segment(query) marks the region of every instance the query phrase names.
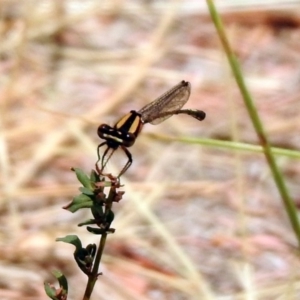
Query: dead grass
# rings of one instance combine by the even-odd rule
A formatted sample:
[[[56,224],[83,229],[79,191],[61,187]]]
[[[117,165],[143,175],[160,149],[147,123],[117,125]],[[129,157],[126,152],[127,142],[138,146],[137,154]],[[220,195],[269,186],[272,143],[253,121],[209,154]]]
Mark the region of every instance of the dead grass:
[[[201,123],[185,117],[176,116],[158,126],[147,126],[132,149],[134,163],[123,179],[125,196],[116,209],[115,234],[110,236],[101,269],[104,274],[96,285],[95,299],[299,299],[299,260],[294,250],[295,240],[264,158],[261,154],[226,150],[176,142],[169,143],[153,139],[146,133],[160,133],[176,136],[205,137],[257,144],[257,140],[206,9],[204,1],[169,2],[127,1],[22,1],[1,1],[0,86],[0,152],[1,184],[0,299],[46,299],[42,282],[53,280],[49,272],[58,267],[70,280],[71,299],[81,299],[86,279],[75,266],[70,246],[54,242],[55,238],[69,234],[77,234],[87,243],[98,242],[95,237],[76,227],[77,223],[87,217],[80,214],[73,215],[61,209],[77,192],[78,185],[70,168],[79,167],[87,171],[93,168],[96,158],[97,126],[103,122],[112,124],[131,109],[138,109],[184,78],[192,83],[192,94],[187,106],[204,110],[208,118]],[[289,149],[299,149],[300,115],[300,27],[299,2],[281,1],[259,6],[240,6],[220,1],[230,39],[244,70],[246,78],[273,145]],[[278,156],[278,162],[297,206],[300,202],[300,160]],[[108,167],[116,174],[123,157],[115,155]]]

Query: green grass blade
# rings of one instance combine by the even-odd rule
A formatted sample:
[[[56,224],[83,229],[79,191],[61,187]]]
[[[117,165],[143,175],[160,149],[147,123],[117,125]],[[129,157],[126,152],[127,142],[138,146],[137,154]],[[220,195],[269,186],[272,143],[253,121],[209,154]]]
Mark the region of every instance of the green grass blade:
[[[228,60],[235,79],[241,92],[244,102],[252,122],[257,134],[273,176],[275,182],[279,191],[292,226],[298,241],[298,245],[300,246],[300,230],[299,221],[297,215],[297,210],[294,203],[291,198],[282,175],[276,163],[276,161],[272,152],[272,148],[269,142],[263,126],[253,100],[246,86],[241,70],[240,66],[231,48],[220,17],[214,5],[213,0],[207,0],[208,7],[213,21],[222,44]]]

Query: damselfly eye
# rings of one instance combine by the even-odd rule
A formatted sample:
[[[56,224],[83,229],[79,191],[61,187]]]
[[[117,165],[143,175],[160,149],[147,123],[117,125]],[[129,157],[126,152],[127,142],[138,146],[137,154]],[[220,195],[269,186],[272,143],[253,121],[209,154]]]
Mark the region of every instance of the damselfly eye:
[[[97,133],[100,138],[103,138],[103,134],[105,134],[110,133],[108,132],[112,129],[111,128],[110,126],[106,124],[103,124],[99,126],[97,132]]]
[[[131,133],[127,133],[127,134],[123,136],[123,145],[126,145],[124,146],[129,147],[133,145],[136,139],[136,136],[135,135]]]

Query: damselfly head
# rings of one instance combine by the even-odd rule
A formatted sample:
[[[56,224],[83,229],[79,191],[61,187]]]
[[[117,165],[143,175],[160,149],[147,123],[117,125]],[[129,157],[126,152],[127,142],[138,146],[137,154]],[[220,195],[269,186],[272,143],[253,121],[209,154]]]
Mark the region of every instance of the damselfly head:
[[[128,131],[125,131],[121,129],[118,130],[114,127],[112,127],[106,124],[103,124],[98,127],[98,136],[103,139],[106,140],[108,147],[115,149],[116,149],[121,145],[126,146],[124,147],[129,147],[133,145],[136,139],[136,135],[135,134]]]

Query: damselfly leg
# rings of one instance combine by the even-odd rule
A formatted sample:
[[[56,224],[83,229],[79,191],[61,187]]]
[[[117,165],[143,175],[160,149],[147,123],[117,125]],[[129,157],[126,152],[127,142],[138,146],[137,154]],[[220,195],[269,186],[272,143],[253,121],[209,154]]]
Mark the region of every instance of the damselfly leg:
[[[116,150],[117,149],[112,148],[107,145],[107,142],[103,142],[97,147],[97,151],[98,159],[95,165],[96,171],[97,169],[98,174],[104,175],[103,172],[109,160]],[[122,169],[118,176],[117,175],[118,178],[124,174],[132,164],[132,156],[128,149],[125,147],[121,145],[120,147],[124,152],[126,155],[128,160],[127,161],[125,165]],[[101,158],[100,156],[100,148],[105,145],[107,146],[103,154]],[[99,162],[101,167],[100,169],[99,167]],[[109,152],[110,150],[110,154]]]

